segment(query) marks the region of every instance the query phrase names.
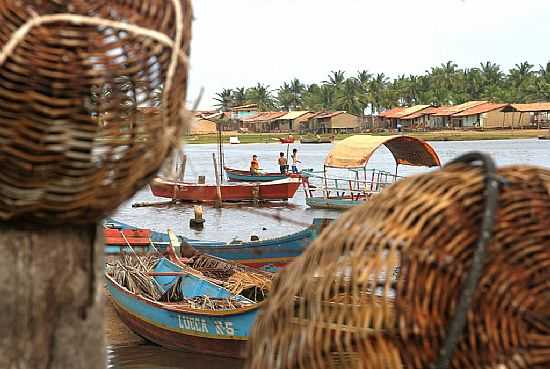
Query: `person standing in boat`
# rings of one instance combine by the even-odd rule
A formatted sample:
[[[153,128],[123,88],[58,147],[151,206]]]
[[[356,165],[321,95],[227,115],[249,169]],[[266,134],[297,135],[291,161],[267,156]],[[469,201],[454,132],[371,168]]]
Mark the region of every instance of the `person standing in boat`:
[[[280,173],[282,174],[286,174],[288,169],[288,162],[286,157],[285,157],[283,152],[280,152],[280,155],[278,159],[278,163],[280,168]]]
[[[257,155],[253,155],[252,158],[252,160],[250,164],[250,171],[252,175],[259,175],[260,170],[260,166],[259,162],[257,158]]]
[[[298,151],[295,147],[291,155],[292,163],[292,172],[295,173],[299,173],[297,166],[298,163],[300,163],[302,162],[298,160],[297,151]]]

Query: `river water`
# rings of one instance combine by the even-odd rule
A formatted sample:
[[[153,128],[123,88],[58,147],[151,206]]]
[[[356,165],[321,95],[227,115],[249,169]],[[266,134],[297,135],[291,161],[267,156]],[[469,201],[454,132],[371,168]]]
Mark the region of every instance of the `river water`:
[[[189,220],[193,215],[192,205],[182,205],[161,208],[155,207],[131,208],[134,202],[159,201],[150,192],[146,187],[139,192],[129,201],[121,206],[113,218],[137,226],[165,232],[167,228],[171,228],[178,234],[197,239],[230,241],[234,239],[248,240],[251,235],[258,235],[261,239],[289,234],[303,228],[303,223],[310,223],[314,217],[336,218],[340,213],[327,210],[310,209],[305,206],[305,195],[301,189],[287,205],[257,208],[239,205],[221,209],[204,206],[205,228],[201,231],[194,231],[189,228]],[[480,141],[452,141],[431,143],[440,157],[443,164],[464,153],[474,150],[486,152],[494,158],[499,166],[518,164],[526,164],[550,167],[550,140],[527,139],[523,140]],[[153,346],[139,346],[130,348],[109,347],[109,364],[111,368],[122,369],[166,369],[170,368],[193,369],[240,368],[240,362],[209,357],[202,355],[176,353]],[[267,144],[224,145],[225,164],[230,167],[246,169],[253,154],[258,155],[262,169],[269,171],[278,171],[277,159],[280,151],[286,154],[287,145],[275,143]],[[186,180],[195,180],[198,175],[205,175],[207,182],[215,182],[212,153],[216,152],[216,145],[210,144],[185,146],[187,158]],[[324,159],[333,144],[292,144],[289,149],[297,148],[302,163],[301,168],[321,169]],[[368,168],[384,169],[390,172],[395,172],[395,164],[390,152],[385,148],[380,148],[370,160]],[[398,173],[405,176],[424,172],[431,169],[401,166]],[[276,220],[273,215],[286,220]]]

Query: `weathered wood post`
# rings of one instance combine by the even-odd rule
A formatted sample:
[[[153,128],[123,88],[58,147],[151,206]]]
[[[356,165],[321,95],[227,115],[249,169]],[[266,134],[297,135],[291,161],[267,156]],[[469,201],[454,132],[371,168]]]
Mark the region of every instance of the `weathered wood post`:
[[[183,108],[186,90],[188,49],[192,14],[189,0],[131,0],[117,3],[105,1],[49,0],[0,1],[0,55],[0,156],[0,369],[103,369],[106,365],[103,332],[103,307],[100,296],[103,283],[103,242],[101,220],[151,180],[169,152],[177,146],[187,118]],[[140,119],[152,109],[138,110],[139,105],[153,106],[158,90],[162,90],[160,108],[145,119]]]
[[[222,207],[222,197],[221,193],[220,176],[221,174],[218,173],[218,169],[217,165],[216,156],[214,152],[212,155],[213,159],[214,169],[215,172],[217,201],[215,203],[215,207],[220,208]]]

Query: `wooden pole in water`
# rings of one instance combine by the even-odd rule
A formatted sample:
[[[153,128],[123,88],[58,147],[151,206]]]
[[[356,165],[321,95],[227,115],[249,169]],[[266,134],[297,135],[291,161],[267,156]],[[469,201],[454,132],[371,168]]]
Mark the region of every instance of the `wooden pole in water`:
[[[187,156],[188,155],[184,154],[182,156],[182,161],[180,165],[180,169],[178,175],[178,180],[180,181],[184,181],[185,174],[186,168]]]
[[[101,290],[103,284],[104,244],[102,227],[96,224],[82,225],[43,226],[20,223],[0,223],[0,311],[0,329],[2,333],[2,342],[0,346],[0,368],[47,368],[104,369],[106,364],[103,324],[103,306]]]
[[[220,180],[218,172],[216,157],[215,153],[212,154],[213,158],[213,161],[215,173],[216,182],[217,196],[217,200],[215,204],[215,207],[221,208],[222,204],[222,198],[221,193]]]

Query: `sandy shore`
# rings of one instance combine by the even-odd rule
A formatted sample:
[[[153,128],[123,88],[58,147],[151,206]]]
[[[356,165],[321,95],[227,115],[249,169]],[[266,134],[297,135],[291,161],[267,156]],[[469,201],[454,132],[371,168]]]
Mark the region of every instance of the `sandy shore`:
[[[475,130],[448,130],[425,132],[403,132],[403,134],[423,139],[429,141],[458,141],[491,140],[518,139],[535,138],[549,134],[548,129],[506,129],[502,130],[487,130],[483,131]],[[224,132],[223,138],[225,143],[229,143],[229,136],[238,136],[241,143],[277,143],[279,138],[287,137],[288,133],[248,133]],[[207,134],[203,135],[188,136],[183,140],[187,144],[204,144],[217,142],[217,134]],[[335,140],[340,140],[350,136],[350,134],[341,134],[335,136]],[[371,133],[375,135],[386,135],[397,134],[394,132],[389,132],[385,133]],[[293,136],[298,140],[300,136],[298,133]],[[328,138],[330,135],[322,135],[323,138]]]

